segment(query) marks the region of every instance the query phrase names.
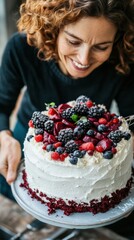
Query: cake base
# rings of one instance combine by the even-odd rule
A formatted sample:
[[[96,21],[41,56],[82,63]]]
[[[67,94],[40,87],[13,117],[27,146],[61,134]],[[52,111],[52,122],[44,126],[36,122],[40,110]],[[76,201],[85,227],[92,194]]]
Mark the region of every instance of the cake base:
[[[113,223],[127,216],[134,208],[134,188],[132,188],[128,196],[117,205],[115,207],[104,213],[100,213],[93,215],[92,213],[88,212],[78,213],[74,213],[69,216],[64,215],[63,211],[59,210],[52,214],[48,214],[48,208],[45,204],[41,204],[41,202],[31,198],[32,197],[28,194],[26,189],[19,186],[23,182],[22,176],[22,172],[25,168],[24,163],[23,161],[19,169],[19,173],[17,178],[15,182],[11,184],[12,191],[15,198],[18,203],[23,209],[36,218],[46,223],[51,224],[55,226],[68,228],[70,229],[74,228],[83,229],[100,227],[108,225]]]
[[[48,207],[48,213],[50,214],[54,213],[57,209],[59,209],[63,211],[65,215],[69,216],[72,213],[76,213],[76,212],[80,213],[85,212],[91,212],[94,214],[100,213],[104,213],[108,211],[110,209],[116,207],[114,206],[118,204],[122,201],[121,200],[127,197],[129,193],[130,189],[132,185],[132,178],[129,179],[126,185],[126,187],[119,190],[117,190],[111,194],[112,196],[113,197],[104,196],[99,202],[97,199],[93,199],[89,204],[84,203],[78,204],[74,201],[68,201],[68,205],[63,199],[58,199],[48,197],[45,193],[39,192],[37,188],[37,190],[32,190],[29,186],[28,182],[27,181],[27,175],[25,171],[26,170],[23,170],[22,174],[23,183],[20,184],[20,187],[22,187],[26,188],[32,199],[35,199]],[[45,198],[45,202],[44,200]]]

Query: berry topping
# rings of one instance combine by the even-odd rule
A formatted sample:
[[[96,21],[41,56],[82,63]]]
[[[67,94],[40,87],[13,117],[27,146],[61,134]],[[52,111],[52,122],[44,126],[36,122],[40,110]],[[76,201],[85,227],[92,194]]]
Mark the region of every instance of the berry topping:
[[[86,103],[89,99],[89,98],[83,95],[79,96],[76,100],[76,103]]]
[[[76,165],[78,161],[78,158],[73,156],[69,158],[69,160],[72,165]]]
[[[68,141],[65,145],[66,151],[67,153],[71,153],[75,151],[77,148],[78,150],[78,145],[76,144],[74,140],[72,140]]]
[[[116,147],[121,140],[129,140],[132,135],[128,132],[122,132],[119,127],[120,127],[122,123],[121,119],[115,114],[106,111],[105,106],[96,104],[90,100],[87,96],[81,95],[76,100],[69,103],[60,104],[58,107],[53,103],[47,104],[47,115],[44,114],[44,112],[37,111],[33,113],[32,117],[28,124],[33,128],[34,134],[27,137],[28,142],[33,136],[37,142],[42,142],[43,147],[41,148],[48,152],[52,151],[51,158],[54,160],[64,161],[69,154],[69,160],[71,164],[77,164],[79,158],[83,158],[86,153],[91,156],[98,152],[103,155],[103,157],[110,160],[117,151]]]
[[[60,160],[60,156],[58,152],[52,152],[51,154],[51,158],[54,160]]]
[[[73,116],[75,113],[74,109],[72,108],[68,108],[62,112],[61,116],[65,119],[70,120],[68,121],[73,121]]]
[[[112,159],[113,157],[113,152],[111,151],[106,151],[103,153],[103,157],[106,159]]]
[[[27,135],[27,141],[29,141],[30,143],[30,141],[34,136],[33,135],[29,135],[28,137]]]
[[[92,150],[92,152],[95,148],[94,144],[91,142],[87,142],[89,143],[84,143],[80,146],[80,150],[87,150],[85,151]]]
[[[82,115],[86,115],[88,111],[88,106],[87,108],[86,104],[77,103],[74,108],[74,110],[77,114]]]
[[[51,133],[53,130],[54,125],[54,121],[52,120],[47,120],[44,124],[44,129],[49,133]]]
[[[45,131],[41,128],[37,128],[36,130],[35,128],[35,135],[39,135],[40,133],[42,135],[44,132]]]
[[[43,141],[43,137],[40,133],[39,135],[35,135],[35,138],[36,142],[42,142]]]
[[[69,140],[73,139],[73,130],[71,128],[68,128],[60,130],[60,132],[59,132],[57,137],[58,141],[60,141],[64,144],[68,142]]]
[[[88,112],[88,116],[91,117],[96,117],[94,118],[98,117],[96,118],[100,117],[98,118],[102,117],[105,111],[104,108],[98,106],[94,106],[90,108],[89,108]]]
[[[129,140],[131,138],[131,134],[127,132],[125,132],[124,131],[123,136],[125,140]]]
[[[108,127],[106,125],[102,124],[98,125],[98,128],[97,128],[99,132],[104,132],[108,130]]]
[[[121,141],[123,136],[123,135],[122,131],[118,130],[114,131],[111,131],[108,136],[113,142],[117,143]]]
[[[32,116],[32,118],[33,124],[35,128],[43,128],[44,130],[44,123],[48,120],[48,116],[45,115],[40,112],[34,112]]]

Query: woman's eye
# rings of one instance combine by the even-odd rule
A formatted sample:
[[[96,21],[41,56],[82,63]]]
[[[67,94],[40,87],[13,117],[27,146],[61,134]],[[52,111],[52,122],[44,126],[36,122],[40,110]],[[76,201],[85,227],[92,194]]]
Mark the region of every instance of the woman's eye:
[[[76,46],[80,45],[80,42],[73,41],[68,39],[66,39],[67,43],[69,43],[71,45]]]
[[[108,49],[108,46],[103,47],[105,46],[101,47],[103,46],[94,46],[93,49],[100,51],[104,51]]]

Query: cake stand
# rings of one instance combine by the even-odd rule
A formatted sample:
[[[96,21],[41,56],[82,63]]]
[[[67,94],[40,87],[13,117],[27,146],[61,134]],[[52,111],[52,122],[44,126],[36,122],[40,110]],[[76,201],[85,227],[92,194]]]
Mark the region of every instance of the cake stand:
[[[87,212],[88,213],[74,213],[69,216],[64,215],[62,211],[58,210],[54,213],[49,215],[47,209],[48,211],[47,206],[36,200],[31,198],[26,189],[25,189],[19,186],[23,182],[22,177],[22,171],[25,167],[23,162],[22,162],[19,169],[18,174],[18,176],[15,182],[11,184],[12,191],[15,198],[18,204],[27,212],[36,218],[41,221],[55,226],[67,228],[72,229],[84,229],[100,227],[111,224],[123,218],[128,216],[134,209],[134,185],[131,190],[131,191],[128,196],[124,200],[123,199],[119,205],[115,206],[115,208],[111,209],[105,213],[99,213],[95,215],[91,213]]]

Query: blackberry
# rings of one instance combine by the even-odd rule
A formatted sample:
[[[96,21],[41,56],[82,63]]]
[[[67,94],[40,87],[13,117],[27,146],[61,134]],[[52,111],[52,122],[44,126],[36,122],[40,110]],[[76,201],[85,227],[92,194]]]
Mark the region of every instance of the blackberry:
[[[74,107],[75,108],[73,108],[76,113],[80,115],[87,115],[88,110],[88,106],[87,108],[86,104],[77,103]]]
[[[82,95],[80,96],[76,99],[76,103],[84,103],[88,101],[90,99],[86,96]]]
[[[37,128],[36,130],[35,128],[35,135],[41,134],[41,136],[44,132],[45,131],[41,128]]]
[[[45,131],[49,132],[47,133],[52,133],[53,127],[54,127],[54,123],[53,120],[48,120],[44,123],[44,127]]]
[[[86,130],[92,126],[92,123],[88,120],[86,121],[80,120],[77,122],[77,126],[81,127],[82,129]]]
[[[73,138],[73,130],[71,128],[68,128],[60,130],[57,137],[58,141],[63,142],[61,143],[65,144]]]
[[[62,118],[67,119],[69,121],[73,121],[71,117],[74,113],[75,115],[75,112],[73,108],[67,108],[67,109],[63,111],[61,115],[62,115]]]
[[[123,135],[122,131],[118,130],[114,131],[111,131],[108,136],[108,138],[110,138],[113,142],[117,143],[121,141],[123,136]]]
[[[44,123],[49,119],[48,116],[45,115],[40,112],[34,112],[31,119],[32,119],[33,123],[35,128],[40,128],[44,129]]]
[[[91,106],[93,107],[89,108],[88,113],[88,117],[96,117],[94,118],[98,117],[102,117],[103,113],[104,115],[105,110],[102,108],[98,106]]]
[[[67,153],[71,153],[78,149],[78,145],[76,144],[74,140],[72,140],[68,141],[65,145],[66,151]]]

